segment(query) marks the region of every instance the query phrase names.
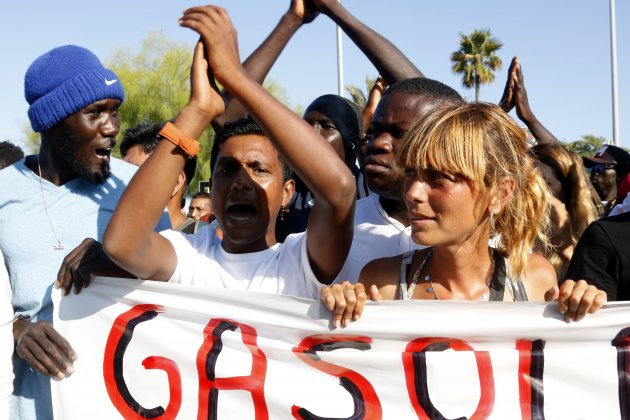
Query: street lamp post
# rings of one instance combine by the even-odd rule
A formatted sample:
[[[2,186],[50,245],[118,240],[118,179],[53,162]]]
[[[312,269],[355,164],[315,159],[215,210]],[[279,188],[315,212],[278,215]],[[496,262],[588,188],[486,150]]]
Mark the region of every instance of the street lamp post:
[[[338,82],[338,95],[344,97],[344,85],[343,62],[342,35],[342,30],[337,24],[336,28],[337,50],[337,60]],[[339,4],[342,0],[338,0]]]
[[[611,67],[612,89],[613,120],[613,144],[619,146],[620,142],[618,105],[618,87],[617,68],[616,45],[616,29],[615,6],[615,0],[610,0],[610,24],[611,46]]]

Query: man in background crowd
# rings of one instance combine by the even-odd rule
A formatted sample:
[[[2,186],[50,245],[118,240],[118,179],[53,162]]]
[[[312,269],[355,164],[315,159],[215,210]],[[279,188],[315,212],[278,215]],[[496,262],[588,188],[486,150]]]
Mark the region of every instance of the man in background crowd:
[[[603,216],[607,216],[618,201],[618,191],[621,181],[627,176],[630,171],[630,154],[624,150],[616,146],[610,145],[605,145],[591,158],[582,158],[586,168],[590,169],[590,177],[592,185],[598,194],[604,207]]]
[[[202,220],[207,221],[211,218],[212,214],[212,205],[211,201],[210,194],[203,192],[199,192],[194,194],[192,198],[191,203],[189,207],[188,216],[196,220]]]
[[[0,142],[0,169],[7,167],[20,160],[24,157],[23,151],[17,146],[13,144],[8,141]]]

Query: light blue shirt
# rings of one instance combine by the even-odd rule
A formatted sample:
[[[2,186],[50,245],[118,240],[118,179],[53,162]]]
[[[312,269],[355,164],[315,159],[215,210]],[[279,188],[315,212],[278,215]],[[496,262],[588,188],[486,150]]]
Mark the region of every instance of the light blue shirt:
[[[101,241],[104,233],[123,191],[137,169],[134,165],[111,158],[111,176],[102,185],[95,185],[81,178],[76,178],[59,187],[42,179],[43,194],[39,176],[25,166],[25,158],[0,172],[0,250],[4,255],[13,293],[12,303],[16,314],[28,315],[33,321],[41,320],[52,321],[52,311],[51,290],[64,257],[88,237]],[[52,419],[52,409],[49,378],[36,372],[21,358],[14,356],[15,379],[12,406],[12,418],[27,419]],[[166,211],[156,230],[170,229],[170,222]],[[53,248],[56,243],[55,234],[59,240],[65,244],[65,249],[61,251]],[[49,218],[45,212],[44,199],[48,210]]]

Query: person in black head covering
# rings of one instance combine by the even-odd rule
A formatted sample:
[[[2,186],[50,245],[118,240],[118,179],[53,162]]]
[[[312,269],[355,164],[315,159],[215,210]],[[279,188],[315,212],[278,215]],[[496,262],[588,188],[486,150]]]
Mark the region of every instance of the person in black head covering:
[[[610,145],[605,145],[591,158],[582,158],[586,168],[590,169],[590,179],[593,186],[600,198],[604,207],[603,212],[603,216],[607,216],[617,203],[618,188],[620,183],[630,171],[630,154],[624,150],[616,146]]]

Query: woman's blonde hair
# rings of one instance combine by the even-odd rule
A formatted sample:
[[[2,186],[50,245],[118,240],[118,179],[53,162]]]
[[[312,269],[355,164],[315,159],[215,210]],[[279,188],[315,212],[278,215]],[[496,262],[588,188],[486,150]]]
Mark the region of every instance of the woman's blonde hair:
[[[587,226],[601,215],[598,198],[592,192],[581,157],[562,144],[538,144],[531,148],[534,158],[552,168],[561,185],[563,195],[560,199],[565,205],[570,218],[571,238],[574,247]],[[548,257],[557,270],[562,263],[554,248],[553,249],[549,251]]]
[[[513,276],[523,277],[528,254],[535,243],[548,244],[549,204],[547,197],[548,188],[529,154],[524,131],[499,107],[491,104],[477,103],[443,107],[433,111],[415,123],[406,135],[396,157],[399,167],[417,170],[436,170],[461,176],[471,183],[481,194],[498,191],[499,182],[511,177],[515,182],[514,192],[501,211],[489,220],[491,238],[499,234],[499,248],[508,259]]]

